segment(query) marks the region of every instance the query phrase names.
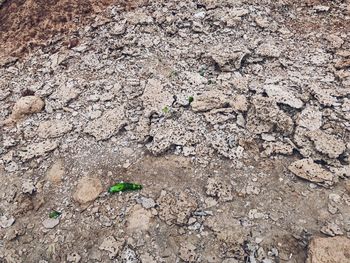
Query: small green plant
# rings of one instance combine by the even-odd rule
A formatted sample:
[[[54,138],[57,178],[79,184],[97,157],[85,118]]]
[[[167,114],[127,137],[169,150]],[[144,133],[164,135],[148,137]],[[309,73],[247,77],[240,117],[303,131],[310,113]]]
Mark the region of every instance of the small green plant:
[[[189,96],[188,99],[188,103],[191,104],[194,100],[193,96]]]
[[[175,70],[174,70],[170,72],[170,77],[176,77],[180,74]]]
[[[162,110],[163,113],[165,114],[169,113],[170,110],[168,106],[165,106]]]

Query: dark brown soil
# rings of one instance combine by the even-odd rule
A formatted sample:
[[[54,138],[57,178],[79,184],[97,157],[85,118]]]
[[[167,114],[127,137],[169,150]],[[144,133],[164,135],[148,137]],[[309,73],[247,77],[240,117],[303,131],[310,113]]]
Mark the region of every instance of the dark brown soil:
[[[111,4],[119,4],[126,5],[123,1],[117,0],[6,0],[0,9],[0,42],[2,47],[0,55],[7,56],[5,55],[19,56],[28,53],[36,47],[46,45],[52,39],[56,37],[60,34],[67,36],[88,22],[96,14],[103,11]]]

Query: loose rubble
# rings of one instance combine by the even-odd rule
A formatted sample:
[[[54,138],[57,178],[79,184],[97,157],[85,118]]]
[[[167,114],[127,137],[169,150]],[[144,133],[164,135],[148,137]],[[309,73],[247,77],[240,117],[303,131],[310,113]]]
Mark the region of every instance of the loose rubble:
[[[0,51],[0,249],[1,262],[237,262],[273,263],[278,262],[347,262],[350,233],[350,128],[350,40],[349,30],[350,6],[342,1],[280,1],[177,1],[64,1],[35,6],[31,0],[19,5],[18,0],[0,1],[0,38],[5,45]],[[139,182],[143,190],[109,194],[108,187],[116,182]],[[47,218],[51,211],[61,211],[59,218]]]

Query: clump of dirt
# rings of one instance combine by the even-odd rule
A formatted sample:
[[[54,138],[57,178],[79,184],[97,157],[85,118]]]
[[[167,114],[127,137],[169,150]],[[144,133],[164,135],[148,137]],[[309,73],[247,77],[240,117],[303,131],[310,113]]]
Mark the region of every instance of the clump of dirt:
[[[1,54],[6,55],[20,56],[27,53],[37,47],[41,47],[63,34],[67,35],[77,33],[76,30],[89,22],[94,16],[102,11],[112,4],[128,9],[135,7],[135,1],[115,0],[6,0],[0,6],[0,42],[2,43]],[[67,47],[76,45],[76,40],[72,37],[74,39],[67,42]]]

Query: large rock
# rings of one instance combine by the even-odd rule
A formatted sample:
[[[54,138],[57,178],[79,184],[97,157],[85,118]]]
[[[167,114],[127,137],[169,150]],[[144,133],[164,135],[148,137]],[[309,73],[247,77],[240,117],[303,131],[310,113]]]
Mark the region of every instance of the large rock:
[[[278,103],[285,104],[293,108],[297,108],[298,109],[302,108],[304,103],[298,98],[296,96],[293,91],[294,90],[290,87],[286,87],[275,85],[266,85],[264,89],[268,96],[274,99]]]
[[[322,166],[316,163],[311,159],[307,158],[308,159],[304,159],[293,162],[288,168],[289,170],[297,176],[306,180],[316,183],[324,183],[329,185],[333,184],[333,177],[332,173],[322,168]]]
[[[41,122],[39,126],[37,131],[38,135],[42,138],[54,138],[59,137],[70,131],[73,127],[68,121],[62,120],[51,120],[47,121]]]
[[[343,237],[335,237],[329,238],[317,237],[312,239],[309,245],[308,255],[306,263],[350,263],[350,239]]]
[[[326,133],[320,130],[315,130],[317,131],[312,131],[306,134],[312,140],[317,151],[321,152],[321,153],[326,155],[331,158],[336,158],[344,152],[346,148],[345,144],[342,140],[337,138],[336,136],[329,134]]]
[[[5,120],[3,124],[7,125],[8,124],[13,124],[27,115],[28,115],[42,111],[45,105],[44,101],[40,98],[36,96],[27,96],[20,98],[15,104],[13,108],[12,113],[9,118]]]
[[[116,134],[126,123],[125,119],[124,118],[124,107],[120,105],[120,106],[114,108],[114,109],[106,111],[101,117],[90,122],[88,124],[84,130],[84,132],[89,134],[93,136],[98,140],[105,140]]]
[[[58,147],[58,143],[53,141],[43,141],[45,142],[34,143],[29,145],[21,150],[18,154],[18,155],[21,159],[25,161],[31,159],[35,157],[39,157],[44,155],[49,152],[52,151]]]
[[[101,182],[98,178],[87,177],[83,177],[83,178],[79,180],[76,190],[73,196],[74,200],[80,203],[81,204],[85,204],[96,199],[102,191],[103,189]]]
[[[162,109],[166,107],[170,107],[173,103],[174,99],[171,93],[166,90],[163,84],[159,80],[155,79],[149,79],[147,83],[143,94],[141,97],[143,104],[145,117],[149,118],[152,114],[157,113],[161,113]]]

